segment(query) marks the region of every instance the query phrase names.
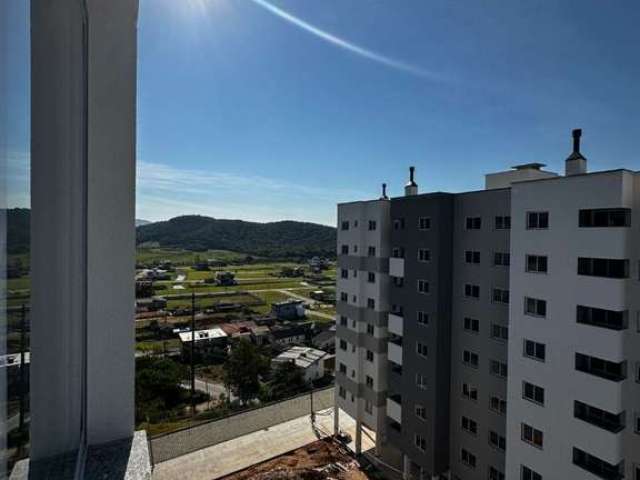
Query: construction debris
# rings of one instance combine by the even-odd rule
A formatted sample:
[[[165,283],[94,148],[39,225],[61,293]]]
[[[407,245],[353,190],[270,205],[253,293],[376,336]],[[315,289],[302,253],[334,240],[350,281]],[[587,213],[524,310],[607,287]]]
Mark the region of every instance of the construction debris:
[[[350,452],[341,445],[330,438],[326,438],[315,442],[257,465],[224,477],[222,480],[368,480],[374,478],[366,474],[357,460],[352,456]]]

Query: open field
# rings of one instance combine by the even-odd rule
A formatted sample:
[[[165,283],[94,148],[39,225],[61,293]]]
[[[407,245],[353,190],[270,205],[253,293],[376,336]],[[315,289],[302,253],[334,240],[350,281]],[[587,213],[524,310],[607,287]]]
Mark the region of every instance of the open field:
[[[167,260],[176,265],[193,265],[198,259],[201,261],[206,261],[209,259],[215,259],[220,261],[229,262],[239,261],[246,258],[246,254],[222,250],[211,250],[200,252],[196,252],[179,249],[155,248],[138,248],[136,258],[137,262],[142,263],[146,263],[161,262]]]

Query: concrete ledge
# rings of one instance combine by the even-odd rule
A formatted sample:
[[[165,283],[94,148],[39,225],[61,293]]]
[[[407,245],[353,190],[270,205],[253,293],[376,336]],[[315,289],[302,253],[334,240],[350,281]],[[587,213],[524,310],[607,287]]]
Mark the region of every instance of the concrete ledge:
[[[104,444],[89,447],[83,478],[89,480],[102,480],[106,479],[119,480],[150,480],[152,471],[146,432],[140,431],[134,433],[133,437]],[[75,476],[77,452],[29,463],[29,458],[18,462],[11,473],[10,480],[23,480],[45,478],[49,480],[73,480]]]

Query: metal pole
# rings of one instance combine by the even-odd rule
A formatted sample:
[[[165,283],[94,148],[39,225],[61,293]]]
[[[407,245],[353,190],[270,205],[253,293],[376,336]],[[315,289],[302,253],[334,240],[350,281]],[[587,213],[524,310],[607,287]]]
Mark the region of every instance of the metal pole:
[[[195,415],[195,360],[194,356],[195,352],[195,292],[192,292],[191,319],[191,353],[190,357],[191,369],[191,398],[192,414]]]
[[[315,422],[315,416],[313,404],[313,387],[310,392],[310,402],[311,414],[311,418],[312,426]]]
[[[20,385],[19,408],[19,429],[22,434],[24,428],[25,412],[25,356],[26,340],[25,336],[26,324],[26,308],[25,304],[22,304],[21,312],[20,355],[20,362],[19,377]]]

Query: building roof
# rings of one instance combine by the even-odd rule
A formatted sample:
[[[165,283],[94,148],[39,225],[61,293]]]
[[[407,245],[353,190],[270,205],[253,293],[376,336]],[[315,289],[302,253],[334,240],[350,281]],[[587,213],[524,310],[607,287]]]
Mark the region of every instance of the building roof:
[[[276,357],[273,361],[282,363],[287,362],[292,362],[296,364],[296,366],[303,368],[308,368],[323,358],[328,356],[327,352],[309,347],[301,347],[298,346],[290,348]]]
[[[272,303],[272,306],[279,307],[292,305],[296,305],[303,304],[305,300],[292,299],[288,300],[277,302]]]
[[[210,340],[218,338],[223,338],[229,336],[220,328],[211,328],[213,329],[201,330],[195,330],[195,341]],[[180,340],[184,343],[191,342],[192,336],[191,330],[179,333]]]
[[[334,338],[336,334],[335,330],[328,329],[330,330],[325,330],[319,333],[312,338],[312,342],[317,344],[318,343],[323,343],[329,341]]]
[[[294,325],[292,326],[287,326],[282,328],[274,329],[273,328],[271,332],[275,339],[279,339],[297,336],[305,335],[307,330],[306,326]]]
[[[256,322],[252,321],[238,321],[236,322],[225,323],[218,326],[228,335],[231,336],[237,335],[248,332],[251,332],[257,328]]]

